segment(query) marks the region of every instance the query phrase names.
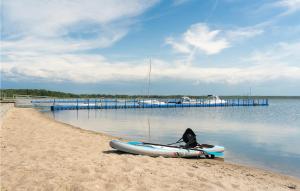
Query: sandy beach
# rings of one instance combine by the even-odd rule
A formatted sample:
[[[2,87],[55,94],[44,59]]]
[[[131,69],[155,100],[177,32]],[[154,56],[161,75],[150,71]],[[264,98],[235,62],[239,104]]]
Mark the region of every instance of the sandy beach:
[[[222,161],[203,159],[156,158],[117,153],[110,148],[108,143],[113,137],[98,133],[88,131],[55,121],[30,108],[17,108],[11,107],[7,112],[3,113],[1,124],[1,190],[100,190],[204,190],[300,190],[300,180],[295,178],[263,170],[227,163]]]

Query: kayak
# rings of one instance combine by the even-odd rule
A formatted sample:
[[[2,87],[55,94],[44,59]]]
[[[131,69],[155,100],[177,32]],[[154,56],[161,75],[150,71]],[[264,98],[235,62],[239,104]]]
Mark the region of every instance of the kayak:
[[[145,155],[155,157],[163,156],[161,157],[183,158],[198,158],[202,157],[209,158],[220,157],[220,158],[224,157],[224,147],[220,146],[208,145],[200,145],[199,147],[186,149],[188,148],[176,146],[163,145],[151,143],[147,143],[136,141],[124,142],[117,140],[114,140],[110,141],[110,146],[115,149],[123,152],[140,155]]]

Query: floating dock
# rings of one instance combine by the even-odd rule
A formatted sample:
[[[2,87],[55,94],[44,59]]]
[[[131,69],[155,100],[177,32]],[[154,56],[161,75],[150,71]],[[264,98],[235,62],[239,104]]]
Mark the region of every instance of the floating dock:
[[[211,102],[204,99],[200,99],[193,103],[182,103],[175,99],[170,99],[166,100],[166,99],[159,100],[159,103],[157,103],[157,99],[153,100],[153,104],[152,101],[147,100],[147,103],[145,103],[145,100],[140,100],[110,99],[52,99],[48,100],[31,100],[33,107],[50,107],[50,109],[54,111],[57,110],[68,110],[91,109],[130,109],[137,108],[135,109],[142,108],[172,108],[195,107],[221,107],[244,106],[269,106],[268,99],[225,99],[223,103],[219,103],[212,101]]]

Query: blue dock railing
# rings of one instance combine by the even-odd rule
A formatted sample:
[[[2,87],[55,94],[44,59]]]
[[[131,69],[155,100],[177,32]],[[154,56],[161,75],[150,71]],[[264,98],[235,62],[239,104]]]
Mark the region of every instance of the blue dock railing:
[[[119,99],[58,99],[36,100],[31,101],[33,107],[50,107],[51,110],[66,110],[89,109],[119,109],[142,108],[166,108],[189,107],[218,107],[241,106],[268,106],[268,99],[254,99],[224,99],[216,101],[216,100],[197,99],[189,103],[185,102],[181,102],[181,99]]]

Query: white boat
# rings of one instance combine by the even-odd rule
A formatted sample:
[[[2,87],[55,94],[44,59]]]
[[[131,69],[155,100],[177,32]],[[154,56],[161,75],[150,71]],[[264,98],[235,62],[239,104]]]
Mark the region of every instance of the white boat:
[[[200,104],[203,102],[199,101],[195,100],[197,99],[192,99],[188,97],[184,96],[186,97],[182,97],[179,102],[179,104]]]
[[[203,104],[226,104],[227,102],[227,101],[222,99],[218,96],[214,95],[208,95],[206,99],[206,100],[203,101]]]
[[[152,99],[148,100],[140,100],[139,99],[138,104],[143,105],[165,105],[166,103],[161,101],[155,100],[150,100]]]
[[[223,158],[224,156],[224,147],[220,146],[212,145],[205,145],[204,147],[198,148],[192,148],[188,149],[177,146],[162,145],[158,144],[140,142],[138,141],[124,142],[117,140],[112,140],[109,145],[113,148],[123,152],[140,155],[146,155],[154,157],[158,157],[160,156],[164,157],[179,158],[198,158],[202,157],[209,158]]]
[[[204,144],[200,144],[197,142],[196,135],[192,129],[188,128],[183,135],[177,142],[170,144],[165,145],[153,143],[148,143],[137,141],[123,142],[118,140],[114,140],[110,141],[110,146],[113,148],[123,152],[132,153],[130,154],[146,155],[156,157],[162,156],[163,157],[171,157],[196,158],[194,157],[216,158],[214,157],[223,158],[224,156],[224,147],[215,145]],[[185,145],[177,146],[173,146],[176,144],[183,143],[184,141]]]

